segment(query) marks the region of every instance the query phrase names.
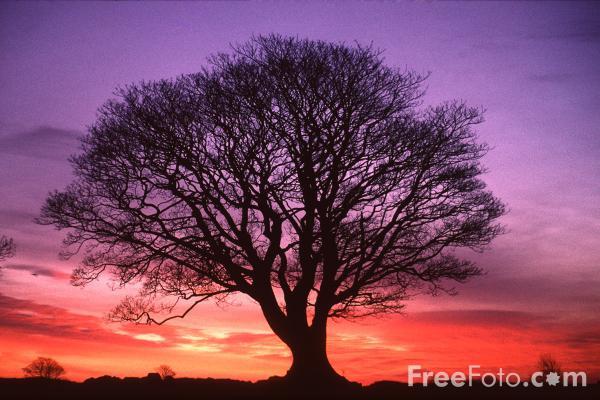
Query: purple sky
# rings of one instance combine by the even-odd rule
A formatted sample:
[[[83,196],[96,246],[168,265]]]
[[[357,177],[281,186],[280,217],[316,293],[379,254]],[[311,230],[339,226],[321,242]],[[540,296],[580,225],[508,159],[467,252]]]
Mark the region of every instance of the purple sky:
[[[494,242],[490,251],[476,257],[489,274],[462,287],[461,295],[449,300],[421,299],[418,308],[439,310],[445,308],[469,310],[479,308],[572,316],[600,327],[600,122],[600,3],[551,2],[533,3],[328,2],[324,3],[279,2],[117,3],[0,3],[0,232],[15,238],[19,254],[7,264],[0,292],[18,298],[33,298],[40,286],[22,272],[31,270],[56,279],[53,284],[44,283],[48,304],[58,304],[65,296],[74,296],[64,277],[74,264],[57,258],[62,235],[32,222],[49,190],[62,188],[71,179],[67,156],[77,150],[77,137],[94,121],[96,109],[111,96],[115,87],[129,83],[168,77],[197,71],[210,53],[229,50],[229,43],[246,41],[251,35],[278,33],[323,40],[368,43],[385,50],[387,64],[432,73],[428,86],[427,105],[453,98],[486,108],[486,122],[479,127],[480,137],[494,148],[484,160],[490,171],[485,179],[494,192],[508,204],[511,211],[503,220],[510,232]],[[86,312],[104,311],[117,300],[108,297],[90,305]]]

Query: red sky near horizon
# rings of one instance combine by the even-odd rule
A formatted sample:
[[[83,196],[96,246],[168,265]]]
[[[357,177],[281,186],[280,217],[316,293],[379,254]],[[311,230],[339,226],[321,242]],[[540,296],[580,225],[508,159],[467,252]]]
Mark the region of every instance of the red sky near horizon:
[[[142,376],[161,364],[168,364],[182,377],[217,377],[255,380],[285,373],[291,362],[288,350],[270,331],[257,306],[240,296],[230,306],[202,305],[188,318],[158,327],[108,323],[103,316],[127,293],[102,280],[82,289],[70,286],[68,277],[77,260],[58,259],[63,233],[33,223],[48,191],[62,188],[72,179],[67,157],[78,150],[78,139],[95,119],[95,111],[119,85],[198,71],[210,53],[229,50],[228,43],[246,41],[251,35],[274,32],[324,40],[370,43],[385,50],[386,64],[432,73],[425,102],[429,104],[456,98],[486,108],[486,122],[479,127],[480,138],[494,148],[483,161],[490,171],[484,178],[494,193],[509,205],[510,212],[502,221],[509,230],[483,254],[469,254],[488,274],[459,287],[459,296],[418,297],[408,302],[404,315],[330,323],[329,354],[335,368],[350,379],[366,383],[384,379],[405,380],[409,363],[431,370],[466,370],[471,363],[489,369],[531,373],[541,353],[550,353],[568,370],[587,371],[591,380],[600,379],[600,118],[600,31],[600,6],[596,3],[495,4],[477,3],[366,3],[280,4],[247,2],[162,4],[114,3],[0,3],[0,161],[0,233],[15,238],[18,255],[2,263],[0,282],[0,377],[22,376],[21,368],[38,356],[54,357],[66,368],[68,379],[79,380],[98,375]]]

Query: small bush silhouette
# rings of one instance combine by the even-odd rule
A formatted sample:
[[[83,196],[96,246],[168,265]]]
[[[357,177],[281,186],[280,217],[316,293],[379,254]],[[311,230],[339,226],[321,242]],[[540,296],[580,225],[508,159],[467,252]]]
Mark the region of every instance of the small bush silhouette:
[[[542,354],[539,359],[537,364],[538,370],[542,372],[544,376],[545,376],[552,372],[556,373],[561,375],[562,369],[560,364],[551,354],[547,353],[548,354]]]
[[[15,247],[13,239],[10,238],[2,235],[0,235],[0,261],[2,261],[15,255]]]
[[[56,361],[54,359],[42,357],[38,357],[37,359],[32,362],[27,366],[23,370],[26,377],[37,377],[53,379],[57,379],[61,376],[65,374],[64,368]]]
[[[156,370],[160,376],[163,380],[167,379],[172,378],[176,375],[176,373],[170,366],[166,365],[160,365]]]

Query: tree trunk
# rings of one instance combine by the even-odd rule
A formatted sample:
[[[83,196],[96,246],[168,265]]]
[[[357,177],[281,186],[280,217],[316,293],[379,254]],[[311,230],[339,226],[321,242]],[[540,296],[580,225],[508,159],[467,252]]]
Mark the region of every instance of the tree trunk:
[[[335,371],[328,360],[326,348],[326,332],[325,327],[313,326],[307,329],[291,332],[288,342],[293,358],[292,364],[286,375],[286,379],[292,384],[311,385],[314,390],[322,389],[345,382],[345,379]]]
[[[291,350],[293,358],[292,364],[285,377],[285,381],[299,390],[306,392],[326,392],[349,382],[334,370],[327,357],[327,312],[320,312],[321,317],[313,319],[312,327],[307,324],[306,307],[303,302],[300,306],[292,302],[288,303],[287,315],[280,311],[274,296],[265,296],[260,303],[264,315],[269,325],[274,332]]]

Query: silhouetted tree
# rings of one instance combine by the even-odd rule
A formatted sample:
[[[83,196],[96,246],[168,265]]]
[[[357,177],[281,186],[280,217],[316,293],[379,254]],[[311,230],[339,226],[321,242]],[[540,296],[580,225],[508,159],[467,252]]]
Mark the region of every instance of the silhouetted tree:
[[[173,378],[176,374],[175,372],[170,366],[166,365],[160,365],[156,370],[163,380],[170,378]]]
[[[57,379],[61,376],[65,374],[64,368],[53,359],[43,357],[39,357],[27,366],[23,370],[26,377],[37,377],[53,379]]]
[[[13,240],[3,235],[0,235],[0,261],[4,261],[4,260],[13,256],[14,256],[15,252],[15,246]]]
[[[473,127],[482,121],[481,111],[456,102],[429,108],[420,108],[422,75],[386,67],[378,51],[365,47],[270,36],[259,37],[235,48],[233,54],[220,54],[210,59],[211,69],[173,79],[128,86],[118,91],[120,99],[107,101],[82,144],[83,153],[71,159],[78,179],[63,191],[50,195],[38,222],[70,229],[64,243],[75,250],[88,243],[84,263],[73,272],[74,284],[88,283],[109,269],[121,284],[143,279],[145,286],[138,297],[128,297],[111,313],[114,319],[158,324],[185,315],[200,302],[210,299],[221,301],[233,293],[243,293],[258,302],[270,327],[290,348],[294,359],[287,377],[325,381],[340,378],[329,363],[326,351],[327,318],[346,318],[401,310],[405,299],[424,289],[445,289],[444,280],[463,282],[481,271],[470,262],[454,256],[454,248],[482,249],[502,230],[494,221],[504,213],[504,207],[479,178],[483,171],[480,161],[488,147],[477,143]],[[157,296],[175,296],[192,302],[183,314],[156,321],[154,313],[172,310],[171,304],[157,304]]]
[[[559,376],[562,375],[562,370],[561,366],[555,358],[551,354],[548,353],[540,355],[538,362],[537,367],[539,371],[543,373],[544,376],[548,375],[549,373],[554,372],[558,374]]]

